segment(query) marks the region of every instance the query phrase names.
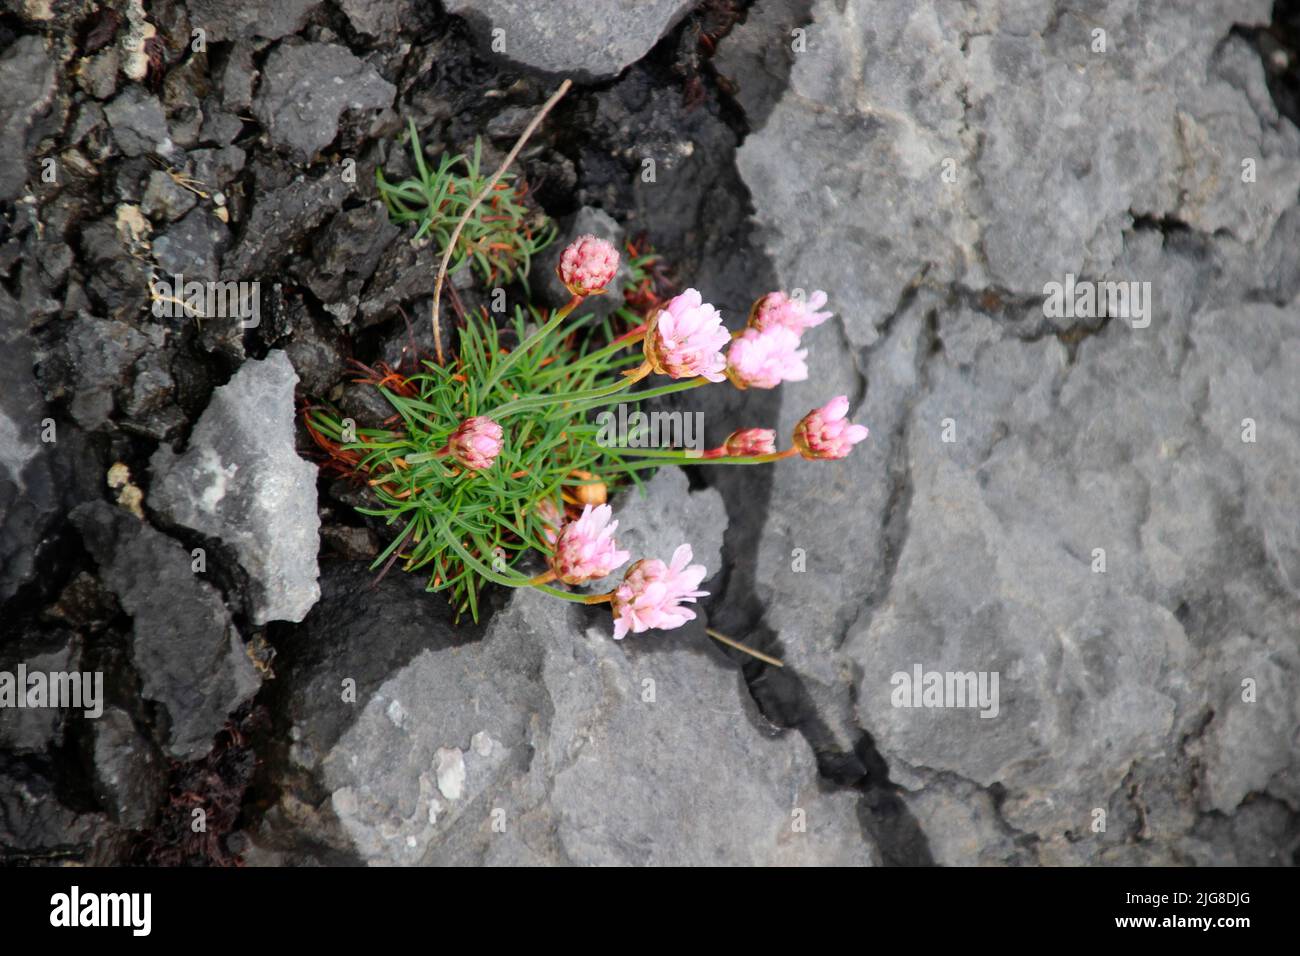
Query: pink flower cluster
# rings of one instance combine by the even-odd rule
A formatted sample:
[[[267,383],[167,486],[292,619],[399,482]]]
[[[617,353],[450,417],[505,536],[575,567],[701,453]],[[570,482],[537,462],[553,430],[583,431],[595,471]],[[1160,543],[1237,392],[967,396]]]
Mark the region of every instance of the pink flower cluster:
[[[641,633],[649,629],[674,629],[697,617],[693,610],[681,606],[682,602],[693,602],[708,593],[697,589],[707,574],[706,567],[690,563],[694,553],[687,543],[676,548],[669,565],[658,559],[644,559],[634,563],[614,593],[612,604],[614,619],[614,639],[622,639],[628,632]]]
[[[731,339],[722,322],[721,315],[714,306],[704,303],[699,292],[691,287],[675,297],[649,320],[644,343],[645,356],[653,369],[674,379],[703,377],[712,382],[721,382],[725,379],[726,359],[721,351]]]
[[[587,504],[579,518],[562,526],[550,558],[551,569],[559,580],[572,585],[583,584],[606,576],[625,563],[631,556],[629,552],[618,550],[613,535],[619,523],[612,520],[612,510],[609,505],[592,506]]]
[[[614,619],[614,637],[619,640],[629,632],[641,633],[649,629],[673,629],[695,618],[694,612],[680,605],[708,594],[697,589],[707,574],[705,566],[690,564],[693,556],[690,546],[684,544],[677,548],[669,565],[657,559],[642,559],[633,564],[617,587],[607,598],[611,603]],[[594,509],[588,504],[579,518],[562,525],[553,542],[553,551],[549,560],[552,572],[563,582],[576,585],[605,577],[628,560],[630,553],[619,550],[613,536],[618,524],[609,506],[603,505]],[[552,524],[551,509],[538,509],[545,523]],[[546,535],[549,540],[553,537],[548,527]]]

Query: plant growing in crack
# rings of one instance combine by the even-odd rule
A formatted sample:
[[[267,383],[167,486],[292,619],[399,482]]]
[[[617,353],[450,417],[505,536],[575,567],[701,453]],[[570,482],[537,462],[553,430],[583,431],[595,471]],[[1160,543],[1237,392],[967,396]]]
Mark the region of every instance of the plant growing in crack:
[[[381,428],[355,429],[329,406],[311,406],[304,412],[308,431],[339,468],[365,478],[375,503],[361,510],[395,528],[394,538],[373,565],[386,571],[399,558],[406,570],[430,573],[429,590],[448,592],[456,606],[477,619],[483,584],[533,588],[565,601],[610,605],[614,636],[678,627],[696,616],[688,605],[707,594],[698,588],[708,573],[684,542],[669,556],[639,557],[612,590],[592,594],[573,590],[606,578],[633,560],[615,539],[618,523],[606,501],[610,488],[639,481],[642,474],[667,465],[757,465],[799,456],[811,460],[844,458],[869,432],[847,421],[848,399],[842,395],[805,415],[782,450],[772,429],[740,428],[719,447],[703,451],[618,447],[602,441],[592,414],[614,403],[637,403],[722,382],[741,389],[770,388],[809,377],[802,334],[829,318],[824,292],[804,299],[773,291],[755,301],[746,329],[731,335],[717,310],[691,288],[664,302],[653,295],[643,316],[624,308],[616,312],[631,328],[621,333],[607,320],[600,325],[580,308],[589,298],[610,293],[621,255],[611,243],[590,235],[576,239],[563,251],[555,272],[572,297],[558,310],[516,309],[506,333],[518,343],[508,350],[487,311],[465,315],[452,361],[425,359],[414,374],[362,366],[362,381],[377,389],[394,412]],[[634,256],[624,298],[644,302],[649,256]],[[480,203],[471,199],[445,240],[443,266],[456,257],[455,244]],[[504,169],[517,153],[527,131],[496,175],[482,186],[478,197],[495,194]],[[546,571],[527,575],[518,566],[532,552],[544,558]],[[633,391],[633,385],[653,377],[654,385]],[[778,664],[713,632],[721,640]]]

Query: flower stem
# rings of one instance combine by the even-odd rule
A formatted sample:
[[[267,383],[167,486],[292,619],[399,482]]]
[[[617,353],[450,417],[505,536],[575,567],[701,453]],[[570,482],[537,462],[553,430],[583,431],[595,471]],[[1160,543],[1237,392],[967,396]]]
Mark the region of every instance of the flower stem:
[[[705,634],[729,646],[739,650],[753,657],[776,667],[784,667],[783,663],[779,660],[748,647],[710,628],[705,627]]]
[[[770,463],[788,458],[798,454],[798,449],[793,447],[785,451],[756,456],[738,457],[739,456],[709,458],[701,456],[690,458],[687,452],[652,454],[644,454],[638,451],[619,450],[620,454],[632,454],[642,459],[636,462],[608,465],[611,469],[632,470],[672,463],[691,464],[722,464],[749,465]]]

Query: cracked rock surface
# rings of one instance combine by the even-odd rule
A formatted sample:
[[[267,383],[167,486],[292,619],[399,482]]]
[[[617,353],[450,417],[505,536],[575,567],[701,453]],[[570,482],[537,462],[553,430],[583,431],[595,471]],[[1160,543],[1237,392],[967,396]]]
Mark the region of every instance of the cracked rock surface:
[[[816,2],[806,51],[794,57],[790,86],[737,158],[783,287],[827,290],[838,316],[810,334],[820,374],[781,389],[781,430],[834,394],[846,393],[873,435],[848,461],[825,464],[817,484],[796,468],[777,469],[754,582],[782,652],[795,666],[838,748],[869,732],[938,863],[1266,863],[1287,860],[1296,843],[1300,659],[1294,507],[1300,426],[1286,388],[1300,377],[1300,270],[1293,254],[1300,136],[1267,95],[1260,59],[1232,27],[1267,22],[1270,4],[1128,4],[1107,10],[1107,52],[1093,52],[1092,24],[1066,9]],[[1083,279],[1150,282],[1150,317],[1047,318],[1044,285],[1070,273]],[[899,706],[894,675],[925,671],[999,675],[996,715],[971,707]],[[1255,181],[1242,181],[1244,158],[1254,159]]]
[[[650,641],[612,641],[608,610],[558,602],[535,592],[519,592],[493,619],[480,641],[423,650],[372,689],[347,705],[333,689],[351,669],[340,659],[325,668],[318,662],[286,676],[298,706],[291,759],[311,782],[284,796],[248,855],[251,863],[301,861],[289,849],[318,844],[373,865],[434,864],[786,864],[871,865],[874,852],[857,819],[858,793],[820,783],[812,753],[796,733],[780,733],[757,713],[740,674],[703,634],[702,621]],[[657,554],[693,537],[697,560],[716,568],[726,519],[720,495],[712,489],[691,494],[684,510],[677,502],[687,493],[685,476],[670,470],[648,483],[649,498],[619,504],[621,538]],[[333,599],[328,592],[320,613],[327,615]]]

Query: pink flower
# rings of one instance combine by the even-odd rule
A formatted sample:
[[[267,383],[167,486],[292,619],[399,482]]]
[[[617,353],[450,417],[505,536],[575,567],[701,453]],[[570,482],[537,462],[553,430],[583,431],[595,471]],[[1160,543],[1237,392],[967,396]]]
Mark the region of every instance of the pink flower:
[[[831,316],[831,312],[821,312],[815,311],[827,303],[827,294],[819,289],[806,302],[794,299],[779,291],[770,293],[759,299],[752,308],[749,321],[749,326],[761,331],[775,327],[784,327],[800,336],[804,330],[819,325]]]
[[[804,361],[808,350],[799,348],[799,335],[784,326],[774,325],[760,331],[754,328],[747,329],[733,342],[728,354],[727,375],[738,388],[774,388],[783,381],[801,381],[808,379],[808,370]]]
[[[603,293],[616,274],[619,266],[619,254],[612,243],[588,234],[579,237],[566,247],[562,254],[556,270],[560,280],[574,296],[585,296]]]
[[[727,439],[724,447],[728,456],[739,457],[748,457],[775,453],[775,432],[769,429],[757,428],[752,428],[734,431]]]
[[[490,418],[482,416],[473,416],[463,421],[452,434],[448,441],[448,449],[453,457],[467,468],[474,470],[482,470],[492,465],[502,448],[503,431],[500,425]]]
[[[564,525],[560,532],[549,560],[551,569],[561,581],[573,585],[604,577],[625,563],[630,557],[630,553],[618,550],[613,534],[619,523],[611,520],[613,510],[607,505],[592,506],[587,504],[579,518]]]
[[[731,337],[722,323],[720,314],[712,305],[704,303],[699,292],[691,288],[672,299],[665,308],[654,314],[648,322],[644,346],[645,357],[655,371],[675,379],[702,376],[712,382],[722,382],[727,361],[721,351]]]
[[[614,618],[614,639],[622,639],[628,632],[641,633],[648,629],[674,629],[695,618],[695,611],[680,606],[680,602],[690,602],[709,593],[695,590],[708,573],[703,565],[690,565],[693,556],[691,546],[684,544],[676,548],[669,566],[657,559],[644,559],[637,562],[627,571],[623,581],[614,592],[612,607]]]
[[[810,459],[842,459],[848,455],[853,445],[867,438],[869,431],[867,427],[850,423],[845,420],[849,404],[847,396],[838,396],[819,409],[815,409],[803,418],[795,428],[794,443],[804,457]]]

